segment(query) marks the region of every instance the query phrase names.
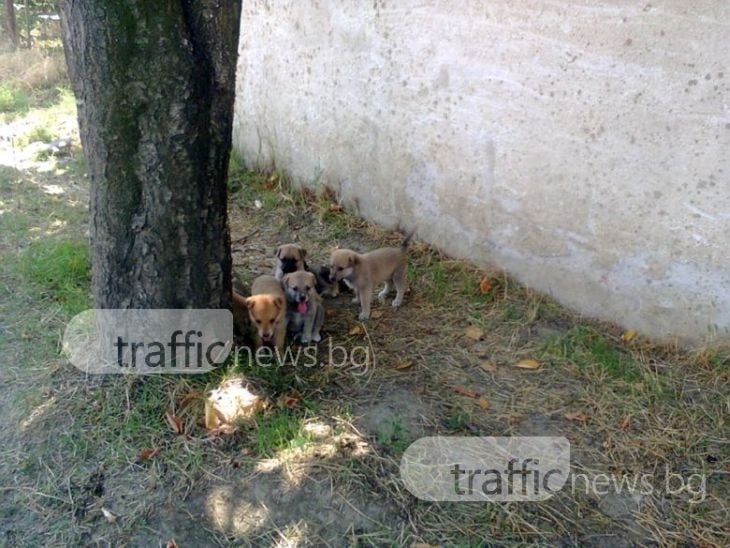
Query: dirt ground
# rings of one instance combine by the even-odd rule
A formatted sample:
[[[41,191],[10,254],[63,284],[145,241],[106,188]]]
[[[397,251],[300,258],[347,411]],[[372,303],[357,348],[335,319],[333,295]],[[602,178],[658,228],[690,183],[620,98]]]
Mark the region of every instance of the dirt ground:
[[[578,316],[496,270],[485,270],[450,258],[416,240],[410,254],[410,292],[400,310],[376,303],[372,320],[362,325],[348,294],[325,300],[327,316],[316,368],[292,363],[266,369],[242,359],[204,377],[87,377],[59,356],[59,339],[69,318],[88,305],[88,266],[79,274],[75,265],[84,261],[88,189],[74,121],[73,102],[63,92],[48,92],[22,112],[5,113],[0,155],[0,341],[2,348],[0,407],[5,422],[0,432],[0,543],[5,546],[519,546],[724,546],[730,529],[728,510],[730,353],[721,348],[682,349]],[[554,497],[540,503],[470,503],[421,501],[406,490],[398,472],[401,457],[412,441],[434,435],[475,436],[566,436],[571,442],[571,473],[622,478],[648,474],[654,490],[608,489],[604,494],[568,485]],[[230,219],[235,271],[244,284],[271,269],[274,251],[281,242],[298,242],[307,248],[309,263],[323,263],[333,245],[361,250],[399,243],[400,234],[370,225],[339,206],[334,195],[293,189],[283,174],[251,174],[234,158],[231,169]],[[211,433],[201,426],[203,393],[230,378],[244,378],[268,401],[268,408],[230,434]],[[694,481],[691,491],[668,493],[664,478],[671,473]],[[70,138],[72,147],[46,155],[38,143]],[[336,346],[360,354],[345,365],[329,351]],[[164,414],[180,417],[183,434],[174,432]]]

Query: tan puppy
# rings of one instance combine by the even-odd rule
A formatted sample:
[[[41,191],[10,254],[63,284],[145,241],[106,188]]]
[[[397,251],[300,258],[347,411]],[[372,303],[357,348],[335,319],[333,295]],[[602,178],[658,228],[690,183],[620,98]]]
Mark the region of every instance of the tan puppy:
[[[320,330],[324,320],[324,309],[321,303],[321,299],[316,289],[317,279],[313,273],[304,271],[299,271],[285,274],[283,280],[287,302],[287,323],[289,331],[295,336],[301,334],[301,343],[306,344],[312,341],[317,342],[321,340]]]
[[[295,244],[284,244],[278,247],[275,255],[276,263],[273,274],[277,280],[282,280],[283,276],[288,273],[308,269],[305,261],[306,253],[305,249]]]
[[[360,320],[367,320],[370,315],[370,306],[374,287],[383,282],[384,286],[378,294],[379,301],[383,302],[389,291],[391,280],[395,286],[397,293],[392,303],[393,308],[401,305],[407,286],[406,274],[407,264],[407,251],[413,232],[403,239],[400,248],[382,248],[364,254],[360,254],[348,249],[340,249],[332,252],[330,260],[330,282],[344,281],[353,287],[356,296],[353,302],[359,301],[361,305]]]
[[[245,300],[252,323],[256,329],[256,335],[255,340],[257,348],[263,345],[274,346],[279,350],[283,350],[286,334],[286,306],[284,292],[279,281],[274,276],[262,275],[255,279],[251,288],[252,295]]]

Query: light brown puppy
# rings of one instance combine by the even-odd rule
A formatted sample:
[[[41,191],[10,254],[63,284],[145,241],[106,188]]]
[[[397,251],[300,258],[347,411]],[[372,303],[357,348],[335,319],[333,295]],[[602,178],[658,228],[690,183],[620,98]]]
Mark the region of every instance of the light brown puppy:
[[[277,280],[282,280],[283,276],[288,273],[308,269],[305,261],[306,253],[305,249],[295,244],[283,244],[278,247],[275,256],[276,262],[273,275]]]
[[[407,268],[407,251],[413,232],[403,239],[400,248],[382,248],[364,254],[360,254],[348,249],[340,249],[332,252],[330,260],[330,282],[342,280],[351,285],[356,295],[353,303],[359,301],[361,305],[360,320],[367,320],[370,315],[370,306],[374,287],[383,282],[384,286],[378,294],[379,301],[383,302],[389,291],[391,281],[395,286],[397,293],[392,303],[392,307],[399,307],[402,303],[404,294],[407,290],[406,272]]]
[[[324,321],[325,313],[321,303],[321,299],[316,289],[317,279],[313,273],[304,271],[299,271],[285,274],[283,280],[287,301],[287,325],[290,332],[295,336],[300,335],[301,343],[317,342],[321,340],[320,330]]]
[[[251,288],[252,295],[245,300],[251,321],[256,329],[256,335],[255,340],[257,348],[263,345],[274,346],[279,350],[283,350],[287,329],[285,296],[281,284],[274,276],[262,275],[255,279]]]

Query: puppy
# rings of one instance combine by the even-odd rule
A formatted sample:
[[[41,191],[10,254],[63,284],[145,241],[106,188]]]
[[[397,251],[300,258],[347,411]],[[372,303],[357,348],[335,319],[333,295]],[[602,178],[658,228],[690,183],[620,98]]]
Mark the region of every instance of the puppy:
[[[280,283],[274,276],[262,275],[255,279],[251,288],[251,296],[244,300],[252,323],[256,329],[255,343],[257,348],[264,345],[273,346],[283,351],[287,327],[285,295]]]
[[[306,253],[305,249],[295,244],[283,244],[278,247],[275,255],[276,263],[273,274],[276,279],[281,281],[285,274],[302,270],[309,270],[305,261]]]
[[[284,244],[278,247],[275,255],[276,263],[274,269],[273,274],[278,280],[282,280],[284,275],[292,272],[303,271],[311,272],[316,278],[316,290],[319,295],[326,293],[331,296],[336,297],[338,293],[337,286],[333,286],[329,281],[329,269],[325,266],[320,267],[317,271],[310,268],[305,259],[307,253],[305,249],[295,244]]]
[[[321,295],[335,298],[342,292],[353,289],[348,284],[347,280],[341,280],[337,282],[330,282],[330,267],[326,265],[322,265],[314,272],[317,282],[317,292]]]
[[[407,289],[406,271],[407,267],[407,252],[413,233],[410,233],[403,241],[399,248],[382,248],[364,254],[360,254],[348,249],[340,249],[332,252],[330,260],[330,282],[344,281],[353,287],[355,294],[354,302],[359,301],[361,305],[360,320],[367,320],[370,315],[370,307],[374,286],[384,282],[384,286],[378,294],[379,301],[383,302],[389,291],[391,281],[395,286],[397,293],[392,303],[392,307],[400,307],[404,294]]]
[[[283,280],[288,305],[287,310],[287,320],[289,329],[294,335],[301,334],[301,343],[306,344],[312,341],[317,342],[321,340],[320,330],[324,320],[324,310],[322,306],[320,297],[316,290],[316,277],[312,272],[298,271],[284,275]]]

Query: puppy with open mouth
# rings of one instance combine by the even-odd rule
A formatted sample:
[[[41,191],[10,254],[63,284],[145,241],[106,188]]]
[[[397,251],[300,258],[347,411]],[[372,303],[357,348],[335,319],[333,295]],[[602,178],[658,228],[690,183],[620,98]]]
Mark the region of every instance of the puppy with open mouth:
[[[404,294],[407,290],[407,252],[413,231],[402,240],[401,247],[382,248],[363,254],[347,249],[339,249],[332,252],[330,260],[330,281],[334,283],[342,280],[351,285],[356,294],[354,302],[360,301],[361,311],[358,317],[361,321],[369,319],[372,293],[375,286],[384,283],[382,290],[378,294],[379,300],[383,303],[388,293],[391,281],[396,289],[396,296],[392,303],[392,307],[399,307],[402,303]]]
[[[257,348],[263,346],[273,346],[282,351],[284,346],[287,329],[286,304],[284,292],[280,283],[274,276],[262,275],[255,279],[251,287],[251,296],[245,299],[245,304],[248,310],[251,322],[256,330],[255,342]]]
[[[300,335],[301,343],[306,344],[312,341],[317,342],[321,340],[320,330],[324,321],[324,310],[322,306],[320,297],[316,290],[316,277],[313,273],[304,271],[297,271],[283,275],[283,281],[287,302],[287,322],[290,332],[295,336]]]

